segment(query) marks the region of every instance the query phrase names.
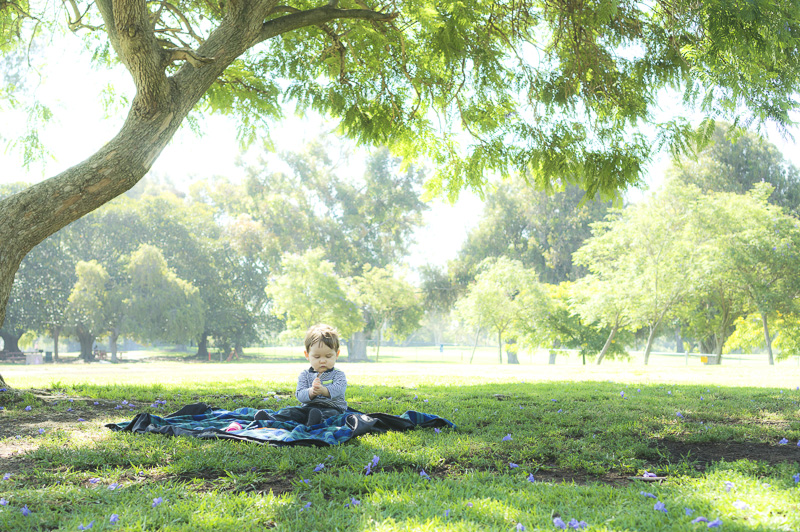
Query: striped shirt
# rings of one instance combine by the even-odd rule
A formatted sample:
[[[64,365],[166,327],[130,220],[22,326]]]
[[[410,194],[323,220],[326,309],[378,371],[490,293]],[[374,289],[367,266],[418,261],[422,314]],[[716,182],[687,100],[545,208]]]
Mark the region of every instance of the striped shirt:
[[[343,371],[333,368],[320,374],[310,368],[300,373],[298,378],[296,391],[295,395],[298,400],[305,405],[326,408],[334,408],[343,413],[347,408],[347,403],[345,399],[345,393],[347,385],[346,377]],[[319,395],[311,399],[309,393],[315,379],[318,375],[323,386],[327,388],[331,398]]]

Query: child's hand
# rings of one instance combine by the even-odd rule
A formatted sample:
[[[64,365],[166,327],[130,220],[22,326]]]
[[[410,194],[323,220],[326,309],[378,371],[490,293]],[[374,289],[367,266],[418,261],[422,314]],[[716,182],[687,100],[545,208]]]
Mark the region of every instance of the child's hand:
[[[312,392],[314,396],[328,396],[328,391],[326,387],[322,385],[318,375],[314,380],[312,384]]]

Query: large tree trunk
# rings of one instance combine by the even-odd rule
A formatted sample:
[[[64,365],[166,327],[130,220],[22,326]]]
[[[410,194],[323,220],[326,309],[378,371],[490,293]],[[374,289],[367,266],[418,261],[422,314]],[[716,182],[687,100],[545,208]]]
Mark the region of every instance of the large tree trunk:
[[[769,333],[767,317],[766,313],[761,312],[762,321],[766,347],[767,348],[769,365],[775,365],[773,353],[771,338]]]
[[[363,362],[368,360],[366,350],[366,335],[364,331],[359,331],[351,335],[347,342],[348,352],[348,362]]]
[[[517,352],[516,351],[516,340],[510,340],[512,341],[507,341],[506,346],[506,350],[507,360],[508,364],[520,364]]]

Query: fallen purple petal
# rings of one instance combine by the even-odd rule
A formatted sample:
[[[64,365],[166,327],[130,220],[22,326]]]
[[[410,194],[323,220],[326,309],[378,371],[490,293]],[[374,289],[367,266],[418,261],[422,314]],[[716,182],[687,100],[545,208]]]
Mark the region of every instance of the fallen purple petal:
[[[724,483],[726,492],[730,492],[735,486],[735,485],[733,482],[729,481],[725,481]]]
[[[30,509],[26,506],[28,505],[24,505],[21,509],[21,511],[22,515],[26,517],[30,515],[32,513]]]
[[[511,462],[509,462],[509,466],[511,469],[518,468],[519,466],[518,464]]]
[[[649,492],[641,491],[640,490],[640,495],[650,498],[657,499],[656,495],[653,494]]]
[[[114,524],[118,522],[119,520],[119,515],[117,514],[112,514],[109,519],[110,523]]]
[[[717,528],[721,526],[723,524],[722,523],[721,519],[718,518],[708,523],[708,528]]]
[[[511,434],[509,433],[500,440],[503,441],[510,441],[512,438]]]
[[[524,531],[526,530],[525,526],[520,523],[517,523],[516,528],[516,530],[520,531]]]
[[[119,486],[119,484],[117,483],[113,483],[108,486],[109,491],[110,490],[116,490]]]
[[[567,528],[567,526],[565,522],[559,517],[555,517],[553,520],[553,525],[557,528],[562,530]]]
[[[645,478],[653,478],[657,477],[657,474],[649,472],[646,469],[644,473],[642,476]]]
[[[95,521],[91,521],[88,525],[80,525],[78,526],[78,530],[88,530],[93,528],[94,522]]]
[[[792,477],[795,483],[800,483],[800,473],[796,473],[798,474],[793,475],[793,477]]]
[[[687,516],[691,516],[694,512],[695,511],[691,509],[687,507],[688,508],[684,508],[685,514]]]
[[[744,510],[750,507],[749,506],[748,504],[740,500],[735,501],[731,504],[736,508],[740,510]]]
[[[425,479],[429,480],[432,478],[423,470],[420,471],[420,476]]]
[[[0,498],[0,506],[6,506],[8,505],[8,501],[6,499],[2,498]]]
[[[534,475],[532,473],[528,475],[527,480],[528,481],[532,483],[536,482],[535,481]]]
[[[159,497],[153,499],[152,507],[156,507],[163,503],[163,498]]]
[[[32,409],[32,407],[30,406],[26,406],[24,410],[27,411],[31,411]]]
[[[101,479],[99,478],[91,478],[87,481],[90,483],[94,484],[98,483]]]
[[[691,521],[692,524],[696,524],[702,522],[708,523],[708,519],[702,516],[699,516]]]
[[[654,506],[653,509],[656,511],[660,511],[665,513],[666,514],[668,512],[664,503],[660,501],[657,501]]]
[[[318,472],[322,470],[325,466],[323,463],[319,463],[314,469],[314,472]]]
[[[12,475],[11,473],[7,473],[3,475],[3,480],[10,480],[10,479]]]
[[[576,530],[580,530],[589,526],[585,521],[577,521],[577,520],[573,518],[568,523],[569,528],[571,528]]]

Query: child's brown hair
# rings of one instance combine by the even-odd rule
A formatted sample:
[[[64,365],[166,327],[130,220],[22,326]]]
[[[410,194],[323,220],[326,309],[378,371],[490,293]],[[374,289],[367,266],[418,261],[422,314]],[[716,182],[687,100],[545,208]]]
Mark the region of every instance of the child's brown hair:
[[[305,338],[305,351],[308,353],[311,347],[320,343],[324,344],[334,351],[338,353],[340,348],[338,332],[334,327],[324,324],[316,324],[308,329]]]

